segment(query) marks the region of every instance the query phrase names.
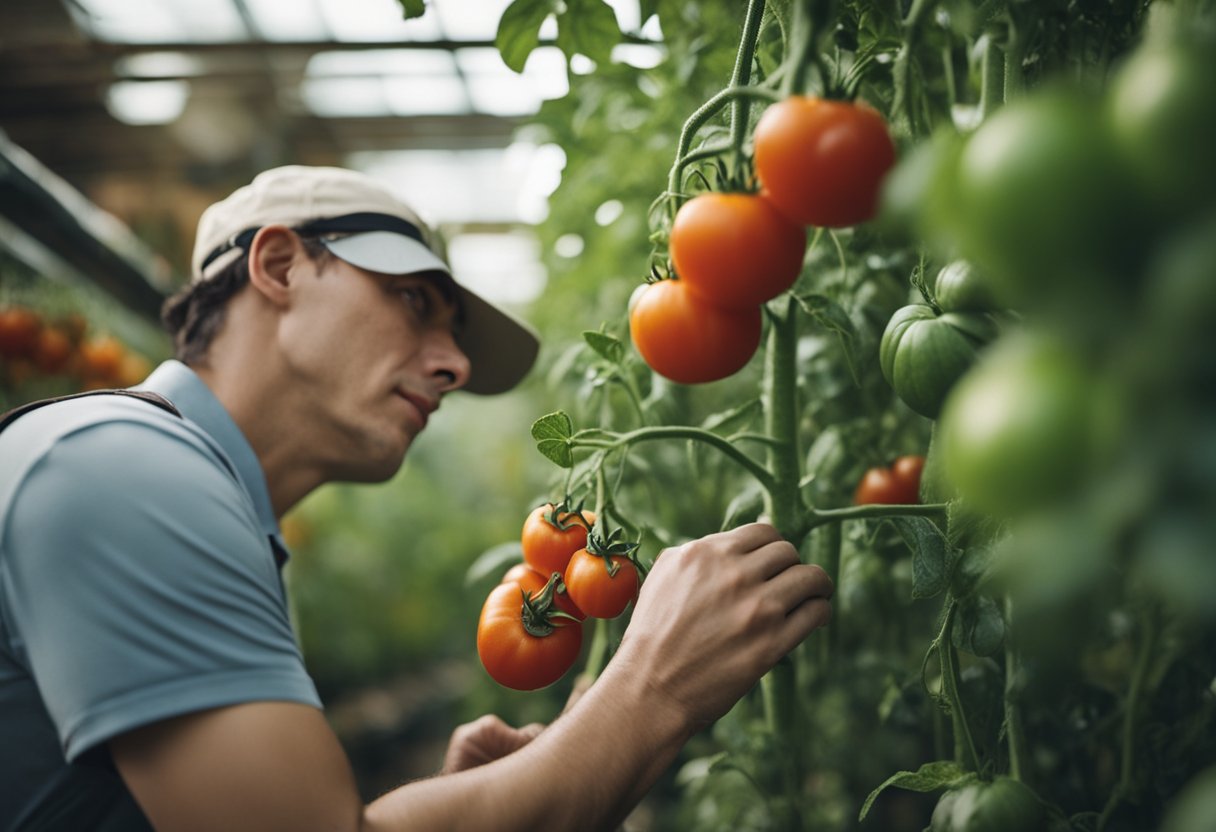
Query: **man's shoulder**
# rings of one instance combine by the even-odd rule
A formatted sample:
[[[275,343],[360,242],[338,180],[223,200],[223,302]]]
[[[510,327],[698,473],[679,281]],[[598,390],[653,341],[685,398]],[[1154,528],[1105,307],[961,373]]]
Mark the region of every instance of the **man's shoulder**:
[[[99,395],[50,403],[14,420],[0,435],[0,515],[32,471],[55,475],[68,486],[75,482],[95,488],[101,482],[126,481],[146,475],[150,471],[184,474],[188,471],[218,469],[231,476],[231,465],[219,447],[197,424],[133,396]]]

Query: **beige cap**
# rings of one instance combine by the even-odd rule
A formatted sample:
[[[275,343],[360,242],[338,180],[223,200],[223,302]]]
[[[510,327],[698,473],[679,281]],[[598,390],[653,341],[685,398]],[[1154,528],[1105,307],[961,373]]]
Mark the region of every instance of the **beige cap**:
[[[531,369],[539,349],[539,339],[531,328],[464,287],[450,270],[437,237],[407,205],[366,174],[337,167],[284,166],[261,173],[252,182],[207,209],[200,219],[192,260],[193,281],[209,280],[245,253],[258,228],[278,223],[323,236],[321,240],[334,255],[359,268],[390,275],[437,270],[454,277],[466,320],[457,341],[471,362],[470,379],[463,389],[480,394],[501,393],[515,386]]]

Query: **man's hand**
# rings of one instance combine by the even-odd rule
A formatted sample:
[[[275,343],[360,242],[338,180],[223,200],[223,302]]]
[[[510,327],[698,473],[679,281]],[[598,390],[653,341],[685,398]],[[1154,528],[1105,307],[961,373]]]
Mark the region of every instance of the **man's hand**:
[[[486,715],[472,722],[460,726],[454,731],[447,750],[441,774],[448,774],[473,768],[502,758],[525,746],[541,733],[545,727],[537,722],[515,729],[494,715]]]
[[[662,552],[646,580],[615,661],[628,662],[630,676],[652,688],[656,706],[671,705],[694,726],[708,724],[722,715],[780,659],[815,629],[829,622],[833,581],[819,566],[801,564],[797,550],[770,525],[757,523],[702,538]]]

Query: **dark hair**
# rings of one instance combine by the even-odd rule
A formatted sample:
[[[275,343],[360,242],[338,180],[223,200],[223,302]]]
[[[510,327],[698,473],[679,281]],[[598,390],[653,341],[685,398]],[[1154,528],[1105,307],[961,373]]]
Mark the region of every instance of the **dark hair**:
[[[238,259],[228,265],[213,277],[188,284],[166,300],[161,307],[161,322],[174,341],[175,358],[188,365],[203,365],[212,342],[223,326],[228,301],[247,285],[249,279],[248,264],[248,253],[244,252]],[[330,253],[317,238],[300,235],[305,251],[314,261],[322,262]]]

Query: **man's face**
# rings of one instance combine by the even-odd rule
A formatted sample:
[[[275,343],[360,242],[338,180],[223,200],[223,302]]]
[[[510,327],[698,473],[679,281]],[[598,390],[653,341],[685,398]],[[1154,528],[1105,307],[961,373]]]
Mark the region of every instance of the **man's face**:
[[[438,272],[395,275],[370,273],[331,256],[315,261],[297,261],[297,268],[315,270],[297,281],[291,310],[283,318],[278,333],[295,384],[304,392],[302,428],[313,432],[312,440],[328,480],[381,481],[394,475],[414,438],[421,432],[443,395],[468,382],[470,362],[454,341],[460,318],[452,279]]]

